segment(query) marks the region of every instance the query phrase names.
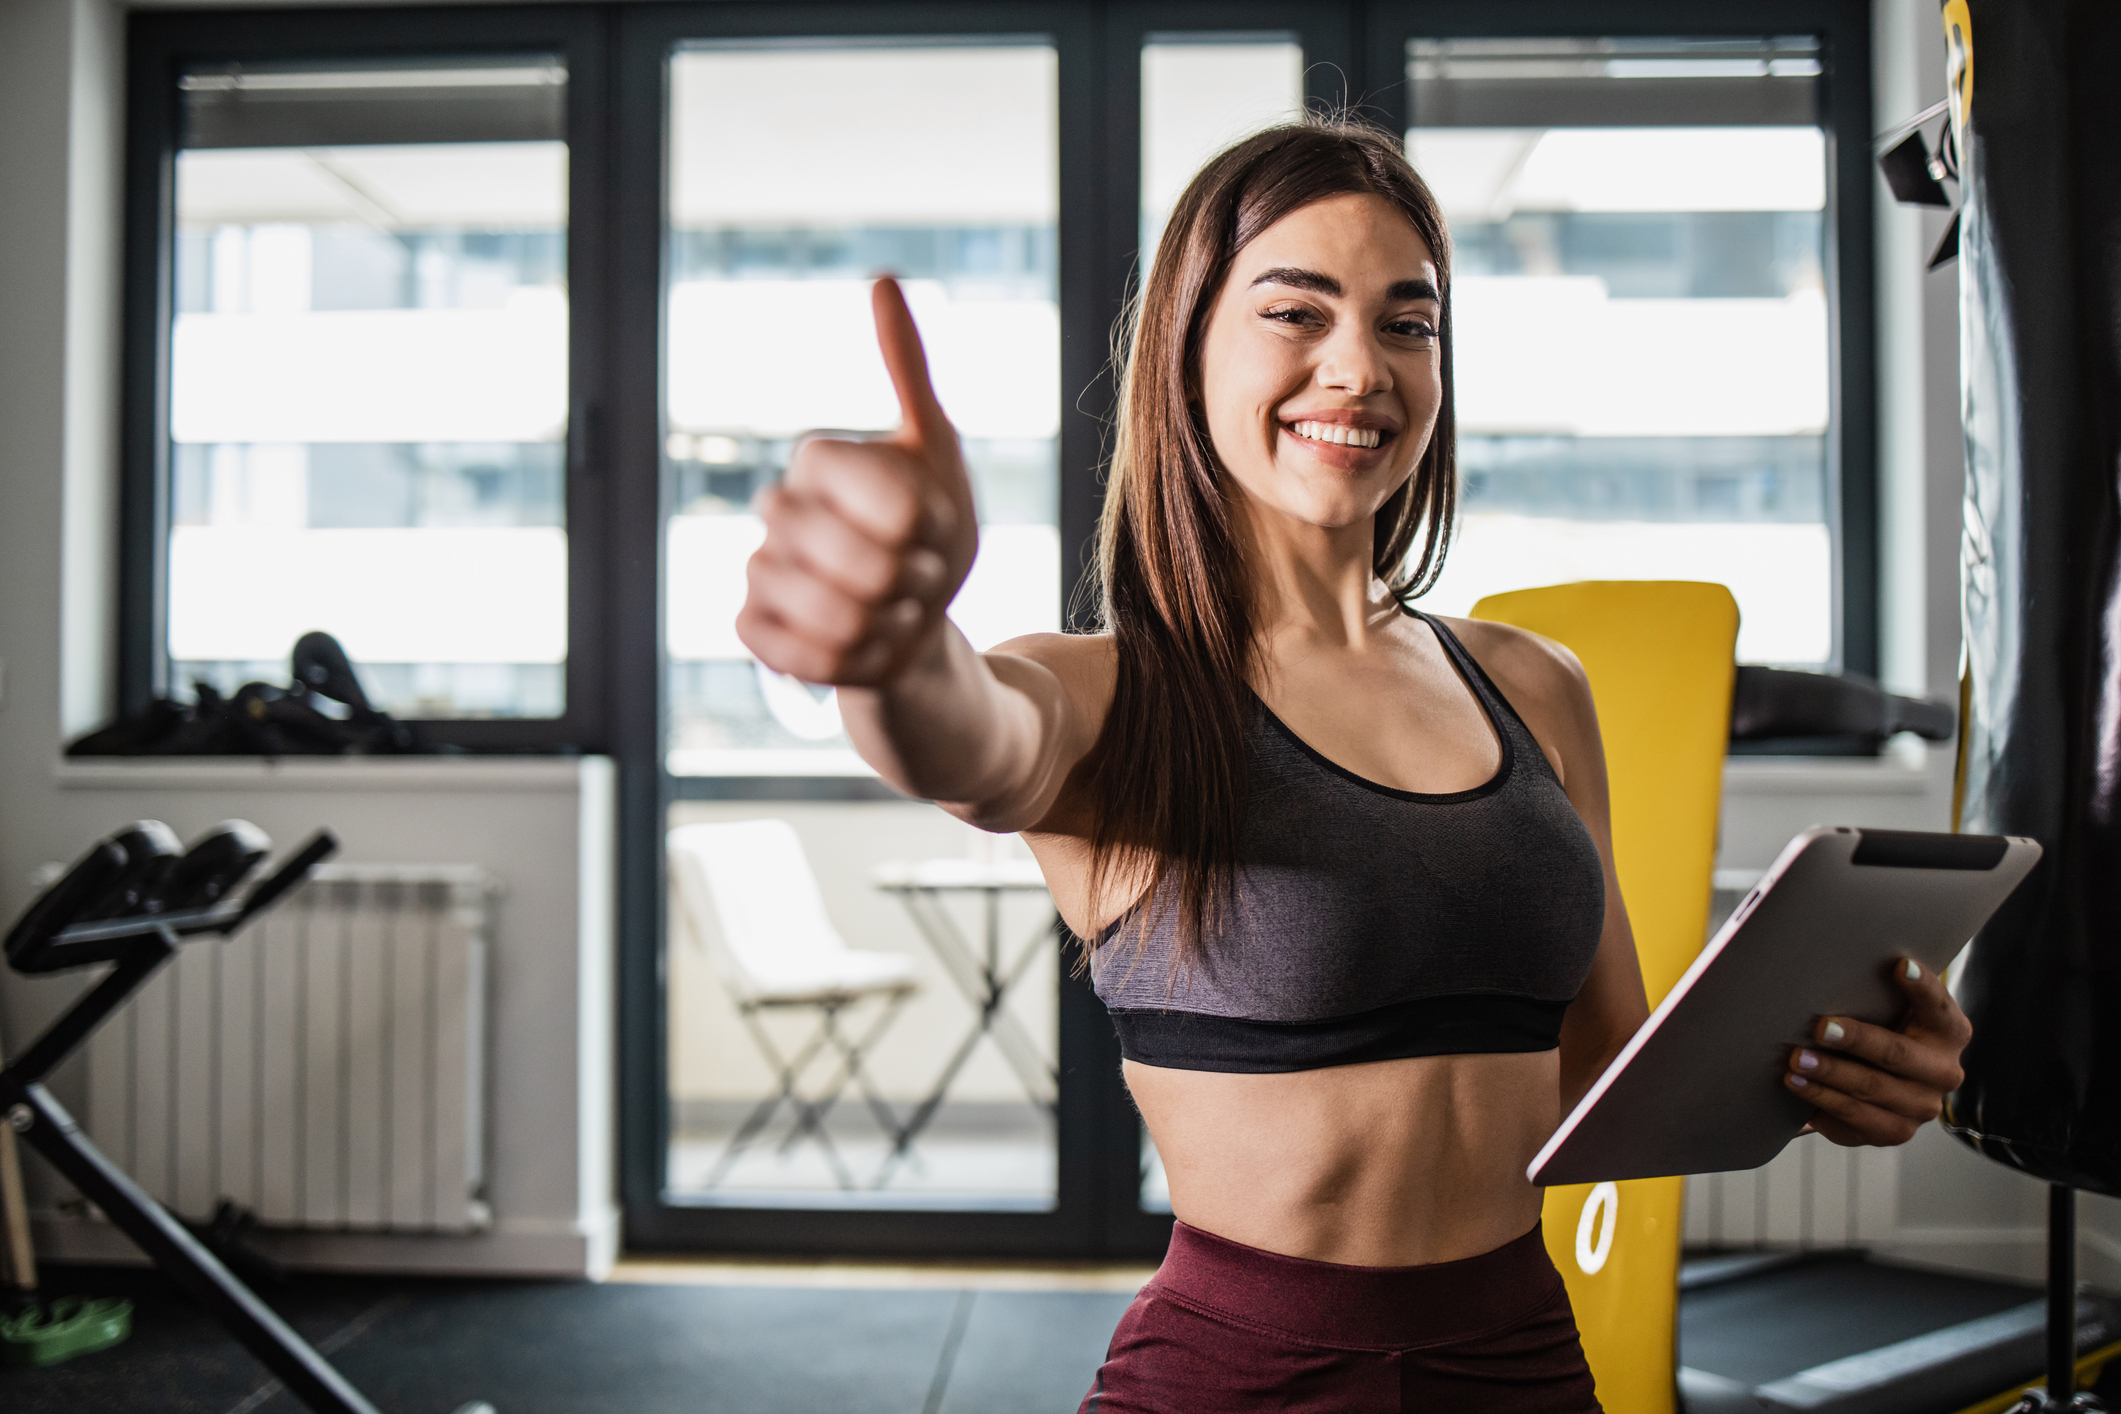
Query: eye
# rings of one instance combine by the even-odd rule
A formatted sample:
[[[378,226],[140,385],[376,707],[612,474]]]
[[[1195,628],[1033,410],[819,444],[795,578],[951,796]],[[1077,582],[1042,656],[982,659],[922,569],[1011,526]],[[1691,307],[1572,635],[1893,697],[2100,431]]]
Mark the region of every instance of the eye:
[[[1321,322],[1316,312],[1305,306],[1299,305],[1271,307],[1260,312],[1262,318],[1299,327],[1309,326]]]
[[[1424,342],[1437,338],[1437,331],[1433,322],[1424,316],[1404,316],[1386,323],[1383,332],[1394,336]]]

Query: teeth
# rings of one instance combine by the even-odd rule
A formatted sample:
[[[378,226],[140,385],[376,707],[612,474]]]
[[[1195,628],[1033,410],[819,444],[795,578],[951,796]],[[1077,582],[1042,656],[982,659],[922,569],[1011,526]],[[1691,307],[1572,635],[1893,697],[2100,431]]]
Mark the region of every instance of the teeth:
[[[1365,448],[1375,448],[1381,444],[1382,432],[1378,429],[1355,428],[1342,425],[1312,421],[1302,421],[1294,424],[1293,430],[1298,437],[1339,445],[1347,445]]]

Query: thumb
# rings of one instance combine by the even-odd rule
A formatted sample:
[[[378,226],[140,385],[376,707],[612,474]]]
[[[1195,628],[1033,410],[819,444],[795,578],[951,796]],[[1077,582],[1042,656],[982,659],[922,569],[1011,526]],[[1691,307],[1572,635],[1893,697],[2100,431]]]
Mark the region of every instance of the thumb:
[[[1903,958],[1893,965],[1893,979],[1909,999],[1910,1007],[1900,1026],[1903,1031],[1912,1027],[1939,1034],[1951,1035],[1964,1025],[1963,1014],[1945,984],[1943,976],[1934,970],[1925,968],[1910,958]]]
[[[902,423],[893,440],[912,447],[934,449],[950,446],[955,434],[932,388],[923,344],[897,280],[887,277],[877,280],[873,288],[873,311],[880,350],[900,404]]]

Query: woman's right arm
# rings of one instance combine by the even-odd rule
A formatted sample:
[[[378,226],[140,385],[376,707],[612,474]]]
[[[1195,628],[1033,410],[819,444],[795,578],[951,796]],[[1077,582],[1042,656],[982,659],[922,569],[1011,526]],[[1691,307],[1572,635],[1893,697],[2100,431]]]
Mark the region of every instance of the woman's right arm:
[[[1069,772],[1096,739],[1095,664],[1085,660],[1086,641],[1048,634],[1017,640],[990,654],[978,654],[945,614],[978,549],[973,497],[957,437],[931,390],[920,340],[895,281],[880,280],[873,291],[879,342],[902,407],[902,426],[892,437],[863,442],[812,437],[799,445],[782,482],[762,492],[757,503],[767,535],[747,567],[748,594],[736,625],[739,636],[766,666],[807,681],[837,685],[843,721],[861,756],[898,790],[937,801],[966,821],[989,830],[1012,831],[1034,826],[1049,812]]]

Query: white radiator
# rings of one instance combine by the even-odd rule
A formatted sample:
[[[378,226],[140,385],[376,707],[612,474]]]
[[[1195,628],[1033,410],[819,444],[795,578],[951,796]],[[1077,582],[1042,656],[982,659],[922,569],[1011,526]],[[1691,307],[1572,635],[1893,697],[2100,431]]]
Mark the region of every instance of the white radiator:
[[[197,1219],[229,1200],[269,1227],[367,1231],[462,1232],[486,1228],[491,1216],[483,1198],[486,958],[495,883],[473,866],[327,864],[282,905],[231,938],[194,938],[90,1043],[87,1127],[94,1142],[168,1208]]]
[[[1863,1246],[1889,1241],[1897,1235],[1899,1152],[1888,1148],[1843,1148],[1811,1133],[1794,1141],[1776,1158],[1757,1170],[1695,1176],[1687,1179],[1684,1238],[1689,1247],[1730,1248],[1833,1248]]]
[[[1804,1135],[1759,1170],[1691,1176],[1686,1185],[1684,1241],[1691,1248],[1829,1248],[1863,1246],[1893,1239],[1898,1223],[1898,1150],[1883,1148],[1850,1149],[1836,1146],[1817,1135]],[[1762,870],[1718,869],[1715,874],[1708,936],[1712,937],[1747,892],[1761,880]]]

